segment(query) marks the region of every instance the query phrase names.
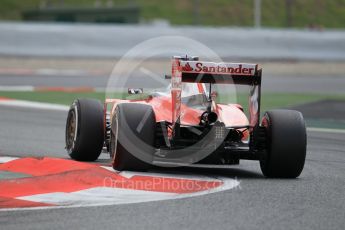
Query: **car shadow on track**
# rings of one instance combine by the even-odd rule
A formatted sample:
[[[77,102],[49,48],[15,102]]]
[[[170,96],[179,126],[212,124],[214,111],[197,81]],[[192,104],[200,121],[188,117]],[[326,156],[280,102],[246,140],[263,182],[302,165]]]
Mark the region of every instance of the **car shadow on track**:
[[[147,172],[148,173],[167,174],[183,176],[184,175],[193,175],[210,176],[217,177],[240,178],[265,179],[265,177],[260,173],[253,171],[241,168],[237,168],[237,166],[233,167],[219,168],[185,167],[171,167],[165,168],[159,167],[155,167]],[[109,159],[100,159],[95,163],[103,165],[110,166]]]
[[[264,176],[260,173],[255,172],[247,170],[240,168],[191,168],[183,167],[185,168],[164,169],[160,169],[161,172],[168,171],[165,173],[170,172],[170,173],[189,174],[197,174],[201,175],[219,177],[240,178],[249,178],[264,179]]]

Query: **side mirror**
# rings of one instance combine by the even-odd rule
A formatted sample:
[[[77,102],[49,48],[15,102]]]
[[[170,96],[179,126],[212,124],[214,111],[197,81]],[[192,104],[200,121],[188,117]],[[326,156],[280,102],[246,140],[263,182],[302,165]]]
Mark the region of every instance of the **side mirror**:
[[[171,75],[165,75],[165,79],[171,79]]]
[[[143,94],[143,88],[128,88],[128,94],[132,95],[133,94]]]

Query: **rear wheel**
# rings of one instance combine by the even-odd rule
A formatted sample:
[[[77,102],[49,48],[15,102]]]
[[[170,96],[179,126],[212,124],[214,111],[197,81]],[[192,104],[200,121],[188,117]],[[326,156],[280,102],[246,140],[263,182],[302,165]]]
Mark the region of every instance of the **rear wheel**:
[[[299,111],[285,110],[273,110],[265,113],[262,122],[262,126],[264,126],[266,131],[267,154],[266,158],[260,161],[260,166],[263,174],[267,177],[297,178],[301,173],[304,166],[306,154],[306,144],[307,144],[305,123],[302,115]]]
[[[103,107],[101,103],[97,100],[91,99],[78,99],[74,101],[69,110],[66,125],[66,131],[65,135],[66,145],[66,149],[71,158],[80,161],[93,161],[97,160],[102,150],[104,142],[104,120]]]
[[[110,151],[112,158],[113,169],[121,171],[126,170],[145,171],[151,167],[152,160],[155,149],[154,150],[155,136],[155,130],[156,124],[154,111],[151,106],[137,103],[124,103],[117,106],[115,113],[112,119],[111,136]]]

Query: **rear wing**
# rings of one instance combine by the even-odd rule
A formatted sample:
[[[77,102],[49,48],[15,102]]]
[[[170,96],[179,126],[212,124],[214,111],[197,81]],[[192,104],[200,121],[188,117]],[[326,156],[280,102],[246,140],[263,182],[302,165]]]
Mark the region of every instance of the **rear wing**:
[[[249,103],[250,121],[250,126],[254,127],[254,126],[258,125],[260,117],[261,80],[262,70],[258,68],[258,64],[242,63],[225,63],[203,62],[198,60],[198,58],[183,58],[174,56],[172,62],[171,88],[172,102],[172,122],[173,126],[180,123],[181,105],[181,100],[182,82],[195,83],[205,83],[228,84],[233,84],[248,85],[252,86],[250,93]]]
[[[206,83],[229,84],[241,84],[250,85],[257,80],[256,76],[258,76],[258,64],[240,63],[217,63],[211,62],[189,61],[179,61],[181,72],[181,82],[202,83]]]

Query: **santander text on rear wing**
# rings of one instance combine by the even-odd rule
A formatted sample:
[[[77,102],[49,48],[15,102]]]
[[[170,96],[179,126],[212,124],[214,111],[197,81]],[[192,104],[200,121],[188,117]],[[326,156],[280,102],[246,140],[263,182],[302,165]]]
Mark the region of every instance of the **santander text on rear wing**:
[[[180,65],[181,75],[181,81],[184,82],[207,83],[228,84],[252,84],[253,81],[257,80],[255,77],[259,75],[258,64],[240,63],[218,63],[210,62],[192,61],[188,61],[180,60],[178,64]]]

